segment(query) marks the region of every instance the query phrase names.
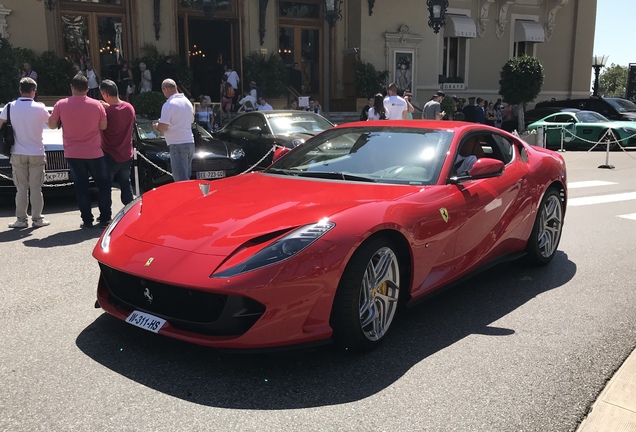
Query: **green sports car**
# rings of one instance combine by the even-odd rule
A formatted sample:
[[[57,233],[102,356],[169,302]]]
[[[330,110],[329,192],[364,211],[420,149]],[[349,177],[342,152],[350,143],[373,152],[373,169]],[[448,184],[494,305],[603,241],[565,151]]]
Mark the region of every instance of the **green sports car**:
[[[597,112],[589,111],[568,110],[549,115],[540,120],[528,125],[528,131],[536,130],[542,126],[545,136],[545,146],[549,148],[560,148],[563,136],[563,148],[590,148],[601,142],[600,148],[605,148],[605,144],[610,143],[610,148],[617,147],[617,142],[623,147],[636,146],[636,122],[624,121],[612,121]]]

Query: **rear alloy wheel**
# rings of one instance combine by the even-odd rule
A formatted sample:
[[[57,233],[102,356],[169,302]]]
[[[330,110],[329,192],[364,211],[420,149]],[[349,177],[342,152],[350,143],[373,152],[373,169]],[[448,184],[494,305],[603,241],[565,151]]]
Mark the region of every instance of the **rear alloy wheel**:
[[[562,232],[563,222],[563,203],[557,190],[552,188],[548,190],[543,198],[538,210],[534,226],[526,249],[528,262],[534,265],[546,265],[552,260],[557,250]]]
[[[395,317],[400,293],[400,264],[392,242],[384,238],[377,238],[363,244],[352,257],[346,268],[338,287],[331,315],[331,324],[334,332],[333,337],[336,344],[345,349],[353,351],[364,351],[375,347],[384,339]]]

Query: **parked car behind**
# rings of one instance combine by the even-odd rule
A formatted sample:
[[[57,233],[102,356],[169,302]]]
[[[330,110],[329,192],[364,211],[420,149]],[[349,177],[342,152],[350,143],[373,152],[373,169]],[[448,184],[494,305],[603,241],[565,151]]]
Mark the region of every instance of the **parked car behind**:
[[[195,124],[193,128],[195,139],[195,152],[192,163],[192,179],[214,179],[227,177],[238,174],[245,169],[244,152],[239,146],[213,138],[203,127]],[[170,153],[162,133],[152,128],[152,121],[144,119],[138,119],[133,130],[133,143],[138,152],[139,181],[141,191],[144,192],[173,181],[170,167]]]
[[[72,183],[73,179],[67,162],[64,156],[61,127],[57,129],[49,129],[48,125],[43,123],[43,140],[46,156],[45,174],[43,192],[46,193],[53,190],[59,190],[63,189],[72,191]],[[16,191],[12,178],[12,168],[10,162],[10,157],[6,156],[0,154],[0,193],[14,194]]]
[[[547,101],[540,102],[536,104],[535,109],[549,107],[576,108],[581,110],[594,111],[601,114],[609,120],[624,121],[636,121],[636,104],[629,100],[621,98],[614,98],[593,97],[581,99],[571,99]]]
[[[273,159],[272,146],[277,145],[292,148],[304,142],[311,137],[334,126],[331,122],[318,114],[310,112],[289,110],[275,110],[271,111],[258,111],[241,114],[232,120],[214,135],[217,138],[241,146],[245,152],[248,167],[255,166],[255,169],[264,169],[272,163]],[[265,159],[260,160],[266,155]]]
[[[543,126],[545,133],[545,143],[547,148],[559,148],[561,144],[561,134],[563,129],[563,136],[564,146],[568,148],[577,147],[591,148],[602,139],[609,142],[619,140],[621,147],[636,146],[636,123],[624,121],[611,121],[595,111],[562,111],[548,116],[528,126],[529,132]]]

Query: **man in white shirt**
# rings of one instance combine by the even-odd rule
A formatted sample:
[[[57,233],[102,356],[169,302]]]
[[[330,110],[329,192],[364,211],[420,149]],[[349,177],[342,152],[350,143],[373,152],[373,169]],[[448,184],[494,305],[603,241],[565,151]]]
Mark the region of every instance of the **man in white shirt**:
[[[257,110],[260,111],[273,110],[273,107],[269,104],[266,101],[264,97],[261,97],[258,101]]]
[[[228,83],[230,83],[235,90],[235,93],[238,93],[239,85],[240,80],[237,72],[233,70],[231,64],[227,64],[225,67],[225,72],[224,74]]]
[[[395,83],[391,83],[388,88],[388,95],[385,97],[383,102],[385,107],[386,115],[387,120],[407,119],[408,105],[405,99],[397,95],[398,88]]]
[[[171,79],[165,79],[162,83],[162,91],[167,100],[164,104],[161,111],[161,116],[158,122],[153,123],[153,128],[164,133],[164,138],[169,148],[172,173],[175,182],[180,181],[189,180],[191,175],[191,165],[195,147],[194,142],[194,137],[192,131],[192,124],[194,121],[194,112],[192,104],[184,94],[178,92],[177,86],[175,81]]]
[[[43,142],[43,126],[49,119],[49,115],[44,105],[33,101],[38,87],[34,79],[27,77],[20,79],[19,88],[21,96],[16,100],[6,105],[0,114],[0,128],[6,122],[10,105],[10,121],[14,130],[15,143],[12,149],[10,161],[12,167],[14,183],[16,187],[16,221],[8,226],[12,228],[28,228],[28,216],[27,211],[30,200],[32,223],[33,227],[43,227],[51,224],[43,218],[42,213],[44,202],[42,192],[42,187],[44,180],[46,158]]]
[[[88,96],[94,99],[99,99],[100,94],[99,85],[100,83],[99,78],[93,68],[92,64],[89,60],[86,64],[86,69],[85,74],[88,81]]]

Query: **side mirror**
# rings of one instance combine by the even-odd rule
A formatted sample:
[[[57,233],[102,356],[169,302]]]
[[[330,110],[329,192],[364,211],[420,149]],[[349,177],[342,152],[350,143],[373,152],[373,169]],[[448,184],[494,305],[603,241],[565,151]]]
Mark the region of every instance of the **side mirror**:
[[[287,147],[280,147],[274,151],[273,162],[275,162],[285,155],[291,151],[291,149]]]
[[[493,177],[498,176],[502,174],[504,170],[504,163],[500,160],[489,158],[482,158],[477,160],[473,166],[469,171],[470,177],[474,178],[478,178]]]
[[[450,184],[457,184],[469,180],[488,178],[500,176],[504,170],[504,163],[500,160],[489,158],[479,158],[470,169],[467,176],[454,176],[449,179]]]
[[[262,134],[262,129],[258,126],[253,126],[248,129],[248,132],[255,135],[261,136]]]

